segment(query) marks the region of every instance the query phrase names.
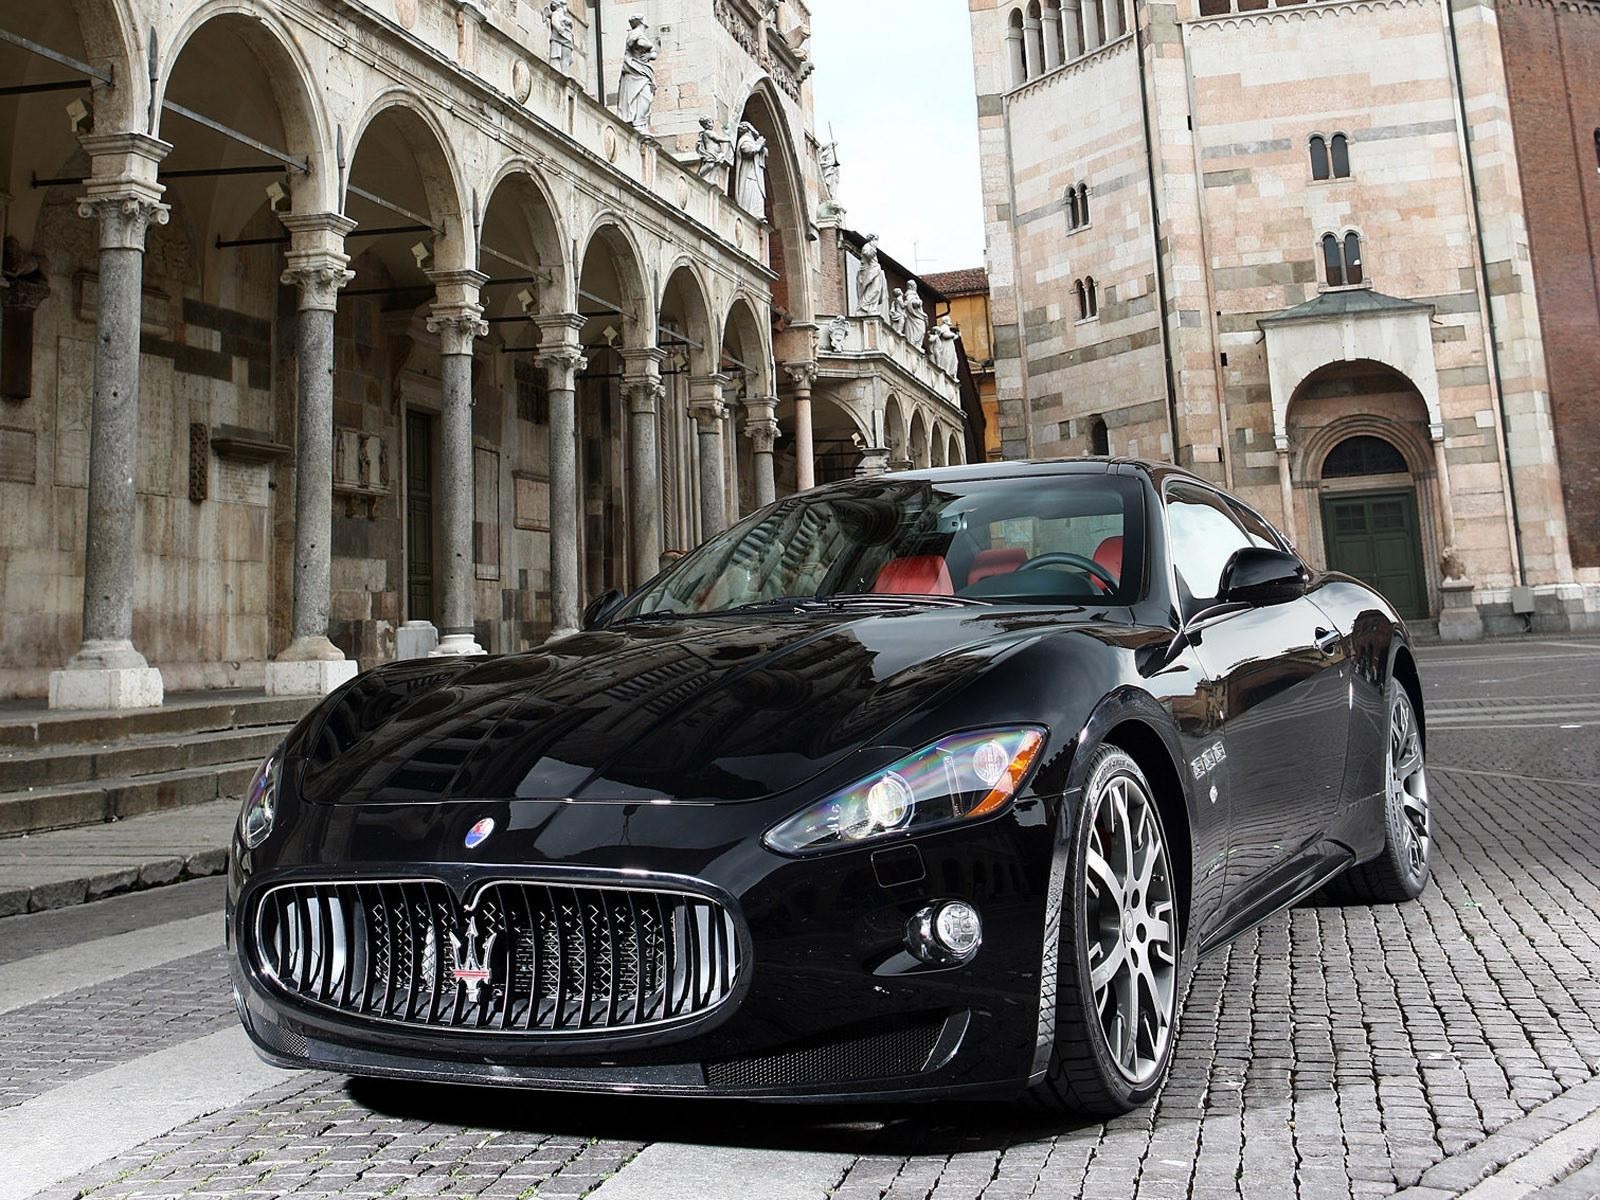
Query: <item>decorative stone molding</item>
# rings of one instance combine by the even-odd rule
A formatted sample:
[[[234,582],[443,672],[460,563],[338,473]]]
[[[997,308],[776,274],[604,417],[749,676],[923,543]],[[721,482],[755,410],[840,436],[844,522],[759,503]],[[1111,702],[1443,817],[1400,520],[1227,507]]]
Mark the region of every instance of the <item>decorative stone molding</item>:
[[[738,45],[753,57],[759,57],[761,48],[759,34],[755,21],[743,11],[744,6],[734,0],[714,0],[713,8],[717,18]]]
[[[426,321],[427,331],[440,337],[440,354],[445,355],[472,355],[476,338],[488,335],[489,327],[482,315],[482,306],[474,305],[435,306],[434,312]]]
[[[99,220],[100,249],[144,249],[148,226],[167,224],[171,209],[160,201],[165,189],[157,180],[157,169],[172,147],[159,139],[136,133],[84,134],[79,140],[90,160],[91,174],[85,185],[85,194],[76,207],[80,217]]]
[[[575,386],[575,377],[587,368],[588,362],[580,348],[563,346],[537,356],[536,365],[547,372],[547,387],[553,391],[571,391]]]
[[[149,225],[165,225],[170,217],[170,206],[148,196],[136,194],[101,194],[80,199],[76,204],[79,217],[98,221],[101,250],[123,249],[143,250]]]
[[[805,362],[787,363],[782,365],[782,370],[788,375],[797,391],[809,393],[818,378],[819,368],[816,362],[809,361]]]
[[[751,441],[754,451],[758,454],[772,454],[781,429],[776,418],[777,396],[748,398],[744,403],[745,412],[744,433]]]
[[[287,266],[280,277],[282,284],[299,288],[299,308],[305,311],[335,311],[337,303],[337,293],[354,278],[354,272],[348,269],[349,258],[344,249],[346,237],[357,227],[355,221],[335,213],[290,214],[281,215],[280,221],[291,234],[291,245],[285,256]]]
[[[688,406],[690,414],[701,433],[720,432],[722,422],[726,419],[728,412],[726,404],[720,398],[696,397]]]
[[[629,411],[636,414],[653,414],[657,412],[660,401],[665,398],[666,388],[660,377],[660,367],[670,352],[658,347],[624,349],[621,354],[623,361],[622,383],[629,397]]]

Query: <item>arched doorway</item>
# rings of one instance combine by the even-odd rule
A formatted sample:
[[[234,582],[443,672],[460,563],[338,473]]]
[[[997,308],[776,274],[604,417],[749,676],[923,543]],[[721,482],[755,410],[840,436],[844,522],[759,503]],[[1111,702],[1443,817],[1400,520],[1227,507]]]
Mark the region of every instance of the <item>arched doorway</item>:
[[[1409,468],[1399,449],[1384,438],[1370,434],[1354,434],[1337,443],[1323,459],[1321,510],[1328,568],[1360,578],[1389,599],[1403,617],[1415,619],[1428,616],[1429,606],[1422,564],[1419,514]]]
[[[721,361],[720,341],[712,323],[710,304],[701,277],[691,265],[682,262],[669,276],[658,315],[658,344],[667,355],[660,366],[664,392],[658,415],[658,440],[662,494],[660,514],[663,550],[686,551],[698,543],[699,475],[697,429],[690,407],[693,379],[709,377],[717,372]]]
[[[1374,586],[1408,619],[1425,619],[1436,609],[1441,511],[1426,403],[1411,379],[1388,365],[1368,360],[1328,364],[1308,375],[1296,389],[1286,414],[1296,519],[1302,550],[1328,569],[1352,575]]]

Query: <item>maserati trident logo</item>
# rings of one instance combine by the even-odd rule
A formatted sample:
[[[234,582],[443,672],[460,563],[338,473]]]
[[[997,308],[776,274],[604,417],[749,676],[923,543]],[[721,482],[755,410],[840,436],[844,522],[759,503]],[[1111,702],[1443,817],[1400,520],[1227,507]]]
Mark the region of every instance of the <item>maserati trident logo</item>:
[[[486,984],[492,979],[490,965],[494,947],[499,935],[499,931],[490,932],[486,937],[480,934],[475,915],[470,915],[464,937],[452,929],[450,937],[454,965],[450,973],[455,980],[470,986]]]
[[[492,818],[486,817],[476,822],[468,831],[464,840],[465,845],[468,850],[475,849],[491,836],[495,828],[495,822]]]

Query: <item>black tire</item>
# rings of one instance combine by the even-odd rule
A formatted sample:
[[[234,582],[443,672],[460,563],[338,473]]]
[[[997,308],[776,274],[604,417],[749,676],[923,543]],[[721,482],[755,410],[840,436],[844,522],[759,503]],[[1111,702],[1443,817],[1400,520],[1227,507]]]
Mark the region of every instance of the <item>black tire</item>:
[[[1389,684],[1385,785],[1382,817],[1386,833],[1384,847],[1374,859],[1352,866],[1322,889],[1327,900],[1340,904],[1395,904],[1415,900],[1425,889],[1431,873],[1432,828],[1422,738],[1413,702],[1405,686],[1392,677]]]
[[[1029,1101],[1048,1112],[1104,1116],[1125,1113],[1151,1100],[1165,1078],[1175,1045],[1183,988],[1182,933],[1168,839],[1150,784],[1134,759],[1116,746],[1101,746],[1090,755],[1080,806],[1072,824],[1060,899],[1060,938],[1055,997],[1055,1037],[1045,1077],[1028,1091]],[[1096,816],[1118,786],[1132,784],[1145,798],[1142,818],[1151,824],[1134,829],[1155,830],[1157,852],[1137,864],[1138,836],[1129,839],[1128,876],[1145,884],[1122,889],[1119,925],[1108,924],[1105,906],[1095,894],[1108,892],[1114,877],[1094,888],[1092,879],[1104,879],[1105,854],[1093,870],[1091,853],[1123,844],[1107,838],[1105,818]],[[1125,972],[1133,994],[1132,1011],[1139,1012],[1141,997],[1152,999],[1151,1012],[1165,1006],[1165,1029],[1137,1030],[1131,1043],[1124,1037],[1121,1056],[1107,1028],[1106,1007],[1097,1001],[1095,970],[1119,961],[1105,990],[1120,989]],[[1159,964],[1161,945],[1153,930],[1164,924],[1170,935],[1170,964]],[[1106,951],[1106,941],[1115,935],[1118,950]],[[1131,1007],[1111,995],[1112,1009]],[[1147,875],[1142,868],[1152,856],[1157,862]],[[1158,915],[1164,905],[1169,917],[1163,923]],[[1147,968],[1150,987],[1139,981]],[[1156,977],[1168,973],[1164,989]],[[1130,1050],[1135,1069],[1126,1066]]]

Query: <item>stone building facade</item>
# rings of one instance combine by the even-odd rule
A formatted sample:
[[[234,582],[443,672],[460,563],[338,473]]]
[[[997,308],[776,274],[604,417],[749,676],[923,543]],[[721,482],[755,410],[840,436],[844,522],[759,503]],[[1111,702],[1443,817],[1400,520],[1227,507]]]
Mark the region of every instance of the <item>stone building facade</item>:
[[[688,547],[779,493],[811,485],[818,430],[855,430],[853,471],[881,467],[884,413],[891,405],[958,428],[956,387],[907,356],[825,353],[817,332],[849,305],[824,248],[805,6],[797,0],[570,0],[574,49],[567,69],[551,65],[547,0],[67,0],[0,11],[0,227],[6,239],[0,321],[0,697],[46,695],[62,706],[159,704],[164,689],[264,685],[276,692],[315,692],[396,655],[518,651],[576,626],[587,599],[653,576],[663,551]],[[694,148],[702,116],[726,136],[746,121],[767,140],[764,212],[741,208],[727,168],[702,171]],[[654,116],[641,132],[617,114],[619,72],[635,16],[655,46]]]
[[[1282,526],[1310,559],[1372,579],[1414,619],[1440,618],[1443,634],[1600,626],[1594,357],[1600,336],[1592,221],[1600,131],[1600,102],[1582,76],[1600,6],[1523,0],[971,0],[1002,443],[1007,458],[1100,452],[1172,458],[1239,493]]]

